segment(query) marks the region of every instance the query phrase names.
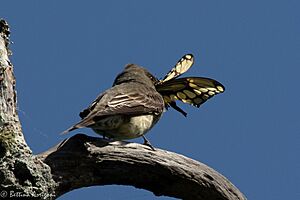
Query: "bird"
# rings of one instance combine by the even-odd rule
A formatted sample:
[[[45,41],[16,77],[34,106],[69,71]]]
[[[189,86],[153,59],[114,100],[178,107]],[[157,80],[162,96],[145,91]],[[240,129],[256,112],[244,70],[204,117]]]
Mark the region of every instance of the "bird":
[[[164,78],[160,80],[154,76],[145,68],[136,64],[127,64],[124,69],[114,80],[112,87],[102,93],[91,103],[89,107],[80,112],[81,121],[61,133],[65,134],[77,129],[87,127],[106,138],[116,141],[125,140],[141,137],[144,139],[144,144],[155,150],[145,135],[160,119],[164,111],[171,107],[182,114],[186,117],[187,113],[180,108],[176,103],[177,100],[198,107],[209,99],[215,95],[225,91],[225,87],[220,83],[213,79],[201,77],[192,77],[178,78],[190,68],[194,63],[194,56],[191,54],[185,54],[177,62],[173,68],[168,72]]]
[[[156,91],[154,83],[158,80],[144,68],[135,64],[128,64],[123,71],[116,78],[111,88],[101,93],[91,105],[80,113],[82,120],[62,133],[65,134],[76,129],[86,127],[92,128],[94,132],[113,140],[124,140],[136,138],[142,136],[144,140],[144,144],[149,146],[151,149],[155,149],[153,147],[144,135],[147,132],[155,125],[162,115],[164,108],[164,101],[162,96]]]

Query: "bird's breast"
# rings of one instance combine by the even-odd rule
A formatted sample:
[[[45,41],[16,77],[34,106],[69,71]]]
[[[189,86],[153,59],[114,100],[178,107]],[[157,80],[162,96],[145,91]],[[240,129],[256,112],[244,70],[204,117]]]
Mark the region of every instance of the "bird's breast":
[[[131,117],[130,123],[130,127],[131,125],[133,129],[133,132],[137,132],[142,134],[146,132],[152,127],[153,121],[153,115],[145,115],[141,116]]]
[[[134,116],[128,116],[124,115],[120,116],[116,116],[103,119],[101,123],[99,123],[95,126],[93,128],[96,132],[107,137],[118,140],[123,140],[136,138],[141,136],[148,132],[154,125],[158,120],[161,117],[156,115],[150,114],[146,115]]]

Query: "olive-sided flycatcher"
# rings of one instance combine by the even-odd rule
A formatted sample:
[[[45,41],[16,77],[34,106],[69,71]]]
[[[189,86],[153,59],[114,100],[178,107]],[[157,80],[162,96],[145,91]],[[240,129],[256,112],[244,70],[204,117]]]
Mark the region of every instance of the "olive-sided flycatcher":
[[[93,129],[97,133],[113,140],[122,140],[131,139],[143,136],[144,140],[144,144],[148,145],[153,148],[144,136],[144,134],[150,130],[157,122],[160,118],[164,109],[164,101],[162,96],[155,88],[155,83],[158,80],[144,68],[134,64],[130,64],[125,67],[124,71],[117,76],[113,84],[113,87],[100,94],[94,102],[86,109],[79,114],[82,120],[62,133],[66,133],[79,128],[88,127]]]

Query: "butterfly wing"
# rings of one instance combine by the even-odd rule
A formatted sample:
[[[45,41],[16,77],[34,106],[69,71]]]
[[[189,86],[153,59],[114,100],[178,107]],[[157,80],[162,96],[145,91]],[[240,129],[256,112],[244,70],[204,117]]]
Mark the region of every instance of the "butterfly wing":
[[[225,87],[217,81],[209,78],[197,77],[187,77],[185,78],[173,79],[163,83],[155,85],[157,90],[163,97],[165,104],[168,106],[176,106],[175,101],[178,100],[192,105],[198,107],[209,99],[216,95],[225,91]],[[180,112],[182,111],[177,110]]]
[[[174,79],[184,73],[192,66],[194,62],[194,58],[192,54],[186,54],[179,60],[178,61],[176,64],[166,75],[160,82],[161,83]]]

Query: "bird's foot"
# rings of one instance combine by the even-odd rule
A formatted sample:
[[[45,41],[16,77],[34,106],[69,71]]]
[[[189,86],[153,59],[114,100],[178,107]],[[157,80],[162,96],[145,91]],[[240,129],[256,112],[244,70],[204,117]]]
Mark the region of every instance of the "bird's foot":
[[[143,146],[144,145],[145,145],[149,147],[154,151],[155,151],[155,149],[151,144],[149,141],[150,140],[146,140],[148,139],[144,136],[142,136],[144,140]]]

